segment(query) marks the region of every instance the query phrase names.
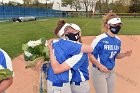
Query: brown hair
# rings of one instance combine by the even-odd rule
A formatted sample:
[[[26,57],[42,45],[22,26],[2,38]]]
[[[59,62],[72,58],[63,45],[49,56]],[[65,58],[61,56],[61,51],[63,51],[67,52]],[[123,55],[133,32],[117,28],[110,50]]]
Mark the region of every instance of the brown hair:
[[[66,21],[64,19],[60,19],[62,20],[59,20],[56,27],[54,31],[54,34],[57,35],[60,29],[65,25]],[[80,35],[79,42],[82,43],[82,40]],[[70,27],[69,25],[68,27]]]
[[[82,40],[80,35],[79,40],[79,42],[82,43]]]
[[[117,13],[111,12],[109,13],[107,13],[107,14],[103,16],[103,23],[102,28],[102,32],[107,32],[108,30],[107,26],[106,25],[109,20],[113,18],[118,18],[120,17],[115,14]]]
[[[54,34],[57,35],[59,31],[64,25],[66,22],[64,19],[62,19],[58,21],[57,26],[54,31]]]

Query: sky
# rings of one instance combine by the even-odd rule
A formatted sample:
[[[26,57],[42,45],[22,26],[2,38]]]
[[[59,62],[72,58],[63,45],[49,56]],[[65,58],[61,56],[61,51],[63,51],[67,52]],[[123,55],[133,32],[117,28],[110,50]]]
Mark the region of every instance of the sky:
[[[20,2],[20,3],[23,3],[23,0],[3,0],[3,2],[6,2],[6,3],[10,1]],[[46,0],[37,0],[43,3],[46,3]],[[0,2],[2,2],[2,0],[0,0]],[[54,0],[50,0],[50,1],[54,1]],[[49,0],[48,1],[49,1]]]

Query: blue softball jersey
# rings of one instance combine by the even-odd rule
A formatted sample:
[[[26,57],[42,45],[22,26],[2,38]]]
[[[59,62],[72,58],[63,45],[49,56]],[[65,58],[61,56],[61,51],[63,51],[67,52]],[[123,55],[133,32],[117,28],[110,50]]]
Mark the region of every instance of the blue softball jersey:
[[[121,47],[121,42],[119,38],[117,36],[113,37],[110,36],[106,33],[104,33],[96,37],[93,41],[91,45],[93,48],[94,49],[92,53],[98,61],[110,70],[112,70],[114,68],[115,64],[115,59],[118,53],[120,53]],[[93,63],[93,67],[97,67],[94,65]]]
[[[56,58],[56,59],[60,64],[62,63],[69,58],[70,58],[74,55],[75,55],[79,54],[81,50],[82,44],[72,41],[68,40],[61,39],[59,40],[55,40],[53,43],[54,54]],[[50,65],[48,71],[47,79],[54,83],[63,83],[70,82],[72,77],[72,74],[71,70],[68,70],[59,74],[54,74],[51,64]],[[73,64],[72,68],[76,68]]]
[[[77,62],[73,68],[71,69],[72,73],[72,80],[70,81],[75,82],[80,82],[84,81],[89,80],[89,72],[88,68],[89,64],[88,55],[87,53],[83,53],[80,55],[82,55],[79,61],[77,61]],[[71,62],[73,62],[72,60]]]
[[[89,64],[88,55],[87,53],[80,53],[76,55],[75,55],[70,58],[69,58],[65,61],[71,68],[72,75],[72,79],[71,82],[80,82],[84,81],[89,80],[89,72],[88,68]]]
[[[12,71],[13,71],[12,66],[12,62],[10,57],[9,56],[4,50],[0,49],[0,67],[3,69],[8,69]]]

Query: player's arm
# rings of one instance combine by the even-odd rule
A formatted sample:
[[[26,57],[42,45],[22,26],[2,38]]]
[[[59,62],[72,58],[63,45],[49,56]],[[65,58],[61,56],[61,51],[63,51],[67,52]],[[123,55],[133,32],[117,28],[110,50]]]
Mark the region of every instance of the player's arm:
[[[123,58],[127,56],[131,56],[132,52],[132,50],[128,50],[130,51],[125,51],[127,52],[117,54],[116,58],[119,59]]]
[[[6,79],[0,82],[0,93],[1,93],[11,86],[12,82],[13,82],[13,78],[12,77],[7,79]]]
[[[93,52],[93,48],[91,46],[77,43],[71,41],[65,40],[64,39],[63,45],[64,45],[69,49],[67,50],[71,50],[69,51],[71,55],[72,51],[73,52],[76,54],[79,54],[81,52],[85,53],[89,53]],[[53,40],[55,39],[51,39],[47,41],[46,45],[48,48],[48,45],[51,45]]]
[[[53,70],[55,74],[58,74],[68,70],[72,68],[75,70],[78,68],[79,68],[80,64],[81,64],[83,63],[78,61],[81,59],[81,58],[83,54],[83,53],[78,54],[73,56],[72,57],[67,59],[68,60],[64,60],[66,61],[61,64],[57,61],[53,52],[52,47],[53,46],[49,46],[50,54],[50,59]],[[79,63],[78,66],[74,67],[77,63]]]
[[[50,59],[53,70],[55,74],[58,74],[65,71],[69,70],[71,67],[65,62],[64,62],[61,64],[59,64],[54,55],[51,51],[50,53]]]
[[[82,44],[81,52],[85,53],[89,53],[93,52],[93,48],[91,46]]]
[[[99,62],[98,61],[94,56],[93,54],[87,54],[89,55],[89,59],[92,64],[96,65],[96,67],[97,67],[101,70],[99,71],[105,72],[109,72],[109,70],[103,65]]]
[[[59,64],[55,57],[53,53],[53,49],[51,44],[48,44],[48,47],[50,51],[50,59],[53,70],[55,74],[57,74],[65,71],[70,69],[71,68],[68,64],[67,66],[67,63],[63,62],[65,63]]]
[[[96,67],[97,67],[101,70],[99,71],[105,72],[109,72],[109,70],[96,59],[99,54],[99,52],[102,48],[102,42],[101,44],[100,40],[97,39],[99,38],[95,38],[92,43],[91,45],[93,48],[94,49],[93,52],[88,54],[89,55],[89,59],[92,64],[96,65]]]

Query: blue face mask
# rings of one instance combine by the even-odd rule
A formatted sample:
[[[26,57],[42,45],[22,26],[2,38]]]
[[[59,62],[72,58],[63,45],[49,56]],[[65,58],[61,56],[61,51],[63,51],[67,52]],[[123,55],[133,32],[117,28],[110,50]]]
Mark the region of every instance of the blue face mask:
[[[120,32],[121,26],[117,25],[119,26],[112,27],[114,26],[110,26],[110,31],[114,34],[118,34],[119,30]]]

